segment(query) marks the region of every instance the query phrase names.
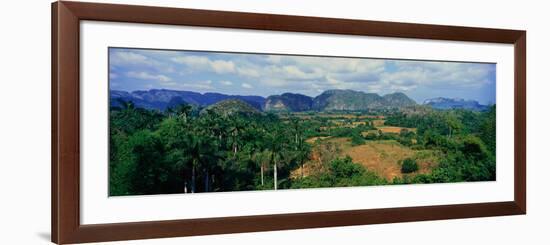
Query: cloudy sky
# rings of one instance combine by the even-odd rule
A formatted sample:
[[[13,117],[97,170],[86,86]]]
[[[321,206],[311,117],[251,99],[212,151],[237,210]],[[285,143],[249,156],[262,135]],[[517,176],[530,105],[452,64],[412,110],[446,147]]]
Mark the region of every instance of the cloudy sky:
[[[315,97],[327,89],[351,89],[359,91],[379,93],[381,95],[394,92],[403,92],[420,103],[426,99],[437,97],[463,98],[476,100],[483,104],[495,104],[495,64],[395,60],[377,59],[324,57],[205,52],[109,48],[109,71],[110,89],[128,91],[156,89],[168,89],[201,92],[218,92],[228,94],[267,96],[287,92],[299,93]]]

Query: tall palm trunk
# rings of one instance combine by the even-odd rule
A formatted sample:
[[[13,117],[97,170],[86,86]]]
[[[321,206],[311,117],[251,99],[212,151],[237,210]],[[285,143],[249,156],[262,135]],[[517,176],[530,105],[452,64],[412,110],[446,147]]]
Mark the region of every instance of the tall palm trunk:
[[[233,137],[233,156],[235,157],[237,153],[237,133],[236,131],[232,133]]]
[[[277,163],[275,160],[274,165],[274,190],[277,190]]]
[[[261,171],[261,184],[263,187],[264,183],[264,167],[262,163],[260,167]]]

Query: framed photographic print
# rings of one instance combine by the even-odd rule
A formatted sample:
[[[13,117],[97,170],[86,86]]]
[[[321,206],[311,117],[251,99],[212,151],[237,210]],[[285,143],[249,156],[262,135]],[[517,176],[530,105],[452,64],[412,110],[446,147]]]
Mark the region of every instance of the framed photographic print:
[[[526,214],[525,131],[526,31],[357,20],[75,2],[61,1],[52,4],[52,241],[58,244],[355,225]]]

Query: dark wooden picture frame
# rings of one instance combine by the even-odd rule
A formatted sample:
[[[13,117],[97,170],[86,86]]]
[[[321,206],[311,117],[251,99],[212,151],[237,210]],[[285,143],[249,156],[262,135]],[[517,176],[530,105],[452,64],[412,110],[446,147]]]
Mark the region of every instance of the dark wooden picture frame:
[[[59,244],[184,236],[311,228],[432,220],[526,214],[526,31],[418,24],[278,15],[170,8],[74,2],[62,2],[52,3],[52,121],[51,222],[52,241]],[[358,210],[214,218],[90,225],[80,225],[80,153],[79,30],[80,20],[177,25],[316,33],[441,40],[514,44],[515,128],[514,187],[514,201],[486,203]]]

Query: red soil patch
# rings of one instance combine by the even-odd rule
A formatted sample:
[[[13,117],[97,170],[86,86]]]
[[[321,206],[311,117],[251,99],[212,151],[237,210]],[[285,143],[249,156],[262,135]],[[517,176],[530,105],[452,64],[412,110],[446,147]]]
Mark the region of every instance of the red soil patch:
[[[439,153],[431,150],[413,150],[400,144],[395,141],[390,140],[368,141],[364,145],[352,146],[348,138],[338,138],[322,137],[322,142],[329,142],[336,143],[341,150],[338,155],[342,157],[346,156],[350,156],[354,162],[365,166],[368,170],[373,172],[391,182],[395,177],[402,178],[405,174],[401,173],[401,167],[400,163],[404,158],[415,158],[419,166],[419,171],[407,175],[413,176],[419,174],[429,173],[437,164]],[[319,153],[314,149],[310,158],[311,160],[304,165],[304,176],[308,175],[313,171],[318,170],[320,166],[319,157]],[[301,176],[302,171],[298,169],[291,174],[294,178]],[[308,140],[309,143],[314,143],[317,137]]]

